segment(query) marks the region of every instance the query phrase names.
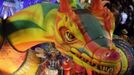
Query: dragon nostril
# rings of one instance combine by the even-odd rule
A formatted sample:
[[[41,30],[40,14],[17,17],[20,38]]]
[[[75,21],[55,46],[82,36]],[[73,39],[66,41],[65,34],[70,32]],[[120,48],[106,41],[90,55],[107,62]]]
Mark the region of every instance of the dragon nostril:
[[[108,52],[104,55],[107,57],[109,57],[111,53],[109,52]]]
[[[105,60],[116,61],[120,59],[120,56],[118,52],[106,52],[104,55]]]

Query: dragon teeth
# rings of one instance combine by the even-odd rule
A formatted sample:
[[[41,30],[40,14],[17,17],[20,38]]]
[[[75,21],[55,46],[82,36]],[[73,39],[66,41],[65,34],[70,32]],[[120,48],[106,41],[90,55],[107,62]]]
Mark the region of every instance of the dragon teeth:
[[[109,68],[108,71],[109,72],[113,72],[113,68]]]
[[[103,71],[105,71],[105,67],[103,67]]]
[[[95,64],[95,68],[98,68],[98,66],[99,65]]]
[[[110,69],[109,69],[106,71],[110,73]]]
[[[105,67],[105,71],[107,72],[108,68],[109,67]]]
[[[103,66],[100,66],[100,70],[104,69],[103,68]]]
[[[91,62],[88,59],[86,59],[87,56],[85,57],[85,56],[83,56],[84,54],[78,55],[74,52],[71,51],[72,54],[76,55],[79,58],[88,64],[100,70],[104,71],[104,72],[112,73],[115,70],[112,68],[111,67],[103,66],[103,65],[99,65],[93,62]],[[85,58],[84,57],[85,57]]]

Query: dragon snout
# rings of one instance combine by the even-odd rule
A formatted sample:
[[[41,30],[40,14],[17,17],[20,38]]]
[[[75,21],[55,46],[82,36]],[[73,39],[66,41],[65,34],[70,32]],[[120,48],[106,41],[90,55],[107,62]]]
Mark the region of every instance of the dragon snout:
[[[115,63],[119,61],[120,59],[120,54],[115,47],[115,49],[110,49],[105,47],[101,47],[92,42],[91,42],[87,44],[86,47],[89,51],[90,52],[91,52],[93,58],[98,60],[102,62]]]
[[[94,44],[94,42],[91,42],[87,44],[82,48],[76,48],[72,47],[71,49],[67,54],[70,56],[72,56],[74,61],[78,64],[86,68],[92,68],[93,71],[104,74],[108,75],[113,73],[116,69],[120,67],[120,54],[117,50],[101,47]]]
[[[114,50],[110,50],[101,48],[102,49],[99,49],[96,51],[95,52],[93,56],[95,56],[93,57],[103,62],[111,62],[115,63],[119,61],[120,60],[120,56],[119,52],[118,52]]]

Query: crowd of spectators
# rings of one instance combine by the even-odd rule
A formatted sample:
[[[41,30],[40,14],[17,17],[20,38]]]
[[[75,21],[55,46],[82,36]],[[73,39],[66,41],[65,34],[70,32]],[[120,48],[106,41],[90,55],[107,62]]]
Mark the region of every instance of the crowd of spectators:
[[[115,32],[113,32],[117,35],[122,36],[120,35],[125,34],[123,33],[121,32],[127,31],[125,33],[128,33],[126,35],[128,36],[128,40],[134,47],[134,0],[109,0],[111,1],[107,4],[106,5],[114,14],[116,23],[115,21],[115,26],[116,24]]]

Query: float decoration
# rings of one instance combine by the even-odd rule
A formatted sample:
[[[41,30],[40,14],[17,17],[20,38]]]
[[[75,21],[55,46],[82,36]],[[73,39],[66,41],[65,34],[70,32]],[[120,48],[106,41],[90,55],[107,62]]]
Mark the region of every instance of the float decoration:
[[[11,16],[15,13],[25,8],[35,4],[40,3],[43,1],[41,0],[23,0],[25,1],[21,0],[9,0],[3,1],[4,0],[0,1],[0,17],[5,19],[9,16]]]
[[[10,74],[17,75],[43,75],[47,73],[55,74],[70,75],[74,75],[78,74],[85,75],[100,74],[115,75],[128,73],[126,74],[132,74],[133,70],[131,66],[133,66],[132,62],[134,61],[133,59],[129,60],[130,57],[134,58],[132,53],[133,49],[125,42],[118,40],[113,40],[114,20],[112,13],[105,7],[101,0],[91,0],[91,6],[86,9],[73,9],[70,4],[69,0],[60,0],[60,5],[56,4],[48,3],[42,3],[33,5],[18,12],[4,20],[1,20],[1,35],[0,42],[1,46],[0,55],[0,73],[4,75]],[[60,52],[58,53],[55,52]]]

